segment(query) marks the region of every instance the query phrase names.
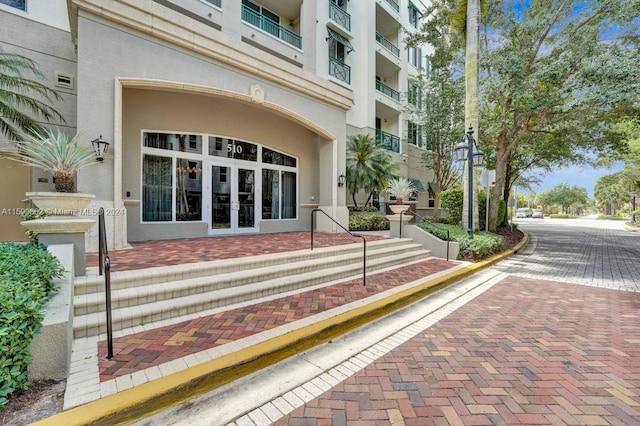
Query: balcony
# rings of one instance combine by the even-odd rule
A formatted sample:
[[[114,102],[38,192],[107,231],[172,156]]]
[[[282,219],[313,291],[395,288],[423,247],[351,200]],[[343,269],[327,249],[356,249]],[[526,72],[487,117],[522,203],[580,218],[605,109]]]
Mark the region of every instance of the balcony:
[[[329,1],[329,18],[340,26],[350,32],[350,14],[345,11],[333,3]]]
[[[376,41],[384,47],[394,55],[394,56],[399,57],[400,55],[400,51],[398,47],[397,47],[382,35],[380,33],[376,32]]]
[[[394,135],[383,131],[379,129],[376,129],[376,139],[378,143],[382,145],[382,147],[388,150],[396,153],[400,153],[400,138]]]
[[[280,25],[267,17],[258,13],[244,5],[242,6],[242,20],[253,26],[254,26],[295,47],[300,49],[302,45],[301,40],[301,36]]]
[[[400,93],[381,82],[376,80],[376,90],[393,99],[399,102],[400,100]]]
[[[329,75],[335,78],[348,84],[350,84],[350,67],[339,60],[335,58],[329,56]]]
[[[386,3],[393,9],[397,12],[399,12],[399,7],[398,3],[397,3],[393,0],[385,0]]]

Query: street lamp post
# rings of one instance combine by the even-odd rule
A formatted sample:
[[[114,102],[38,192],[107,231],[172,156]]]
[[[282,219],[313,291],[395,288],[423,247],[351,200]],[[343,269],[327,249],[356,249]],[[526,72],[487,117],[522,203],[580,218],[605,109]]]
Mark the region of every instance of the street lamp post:
[[[470,126],[461,143],[457,144],[455,148],[455,157],[456,161],[467,161],[468,169],[467,168],[468,180],[467,190],[468,208],[468,216],[467,231],[470,238],[473,238],[474,233],[473,222],[473,207],[474,201],[473,180],[473,166],[482,166],[484,161],[484,153],[477,148],[476,142],[473,137],[474,132],[472,126]]]
[[[611,204],[610,202],[610,210],[611,216],[615,216],[614,203],[615,193],[616,192],[612,191],[610,193]]]
[[[636,207],[636,199],[637,193],[635,190],[631,192],[632,200],[632,211],[633,209],[632,218],[632,223],[635,223],[636,221],[636,217],[635,213]]]

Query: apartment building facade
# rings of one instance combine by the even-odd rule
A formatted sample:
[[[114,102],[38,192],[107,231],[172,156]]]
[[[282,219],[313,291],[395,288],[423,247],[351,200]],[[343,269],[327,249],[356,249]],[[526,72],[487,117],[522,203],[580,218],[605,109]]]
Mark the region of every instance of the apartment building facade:
[[[400,173],[413,179],[425,191],[418,193],[418,208],[429,208],[431,177],[419,159],[427,147],[402,112],[404,93],[410,91],[410,77],[420,72],[424,51],[404,47],[403,28],[416,28],[424,4],[416,0],[77,0],[0,0],[0,24],[15,31],[15,37],[1,37],[1,48],[34,57],[19,33],[21,25],[31,25],[39,43],[56,40],[55,45],[37,47],[55,57],[63,56],[66,67],[44,61],[40,65],[54,87],[57,75],[73,82],[63,108],[68,132],[80,132],[88,143],[100,135],[110,143],[105,162],[82,170],[78,176],[78,191],[96,194],[91,211],[104,206],[108,211],[107,225],[111,247],[125,247],[128,241],[241,233],[309,230],[313,208],[321,208],[346,226],[348,219],[346,187],[338,185],[339,176],[345,173],[346,140],[351,134],[368,133],[382,141],[400,167]],[[34,171],[30,180],[31,190],[44,190],[51,184]],[[39,15],[58,16],[61,26],[36,21]],[[94,247],[95,230],[88,234],[87,249]],[[330,222],[319,220],[320,229],[334,229]],[[61,32],[53,39],[47,34]]]

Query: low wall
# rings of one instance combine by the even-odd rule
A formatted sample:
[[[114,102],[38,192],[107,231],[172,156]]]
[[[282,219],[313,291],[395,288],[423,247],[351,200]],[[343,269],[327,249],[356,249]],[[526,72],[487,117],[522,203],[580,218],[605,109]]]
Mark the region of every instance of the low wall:
[[[418,226],[408,224],[403,226],[403,237],[412,238],[417,243],[422,245],[426,249],[431,250],[433,256],[445,259],[447,258],[447,242],[442,240],[418,227]],[[449,242],[449,253],[448,260],[454,260],[457,258],[459,251],[459,242]]]
[[[44,307],[46,314],[40,334],[36,335],[31,343],[30,351],[32,356],[32,362],[29,368],[31,380],[49,379],[58,380],[66,379],[68,375],[73,338],[73,319],[72,312],[73,304],[74,264],[74,244],[53,244],[48,246],[47,250],[59,259],[66,271],[63,277],[56,279],[54,283],[58,289]]]

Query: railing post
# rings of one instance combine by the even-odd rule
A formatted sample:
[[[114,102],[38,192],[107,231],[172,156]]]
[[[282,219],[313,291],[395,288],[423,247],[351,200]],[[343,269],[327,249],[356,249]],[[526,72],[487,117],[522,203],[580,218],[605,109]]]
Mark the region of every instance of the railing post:
[[[315,249],[314,248],[314,239],[315,219],[315,215],[316,209],[313,209],[311,213],[311,250]]]
[[[107,324],[107,347],[108,351],[107,355],[107,359],[113,358],[112,316],[111,295],[110,270],[110,259],[108,253],[104,213],[104,209],[100,208],[98,217],[99,219],[99,272],[102,276],[104,265],[105,285],[106,320]]]

